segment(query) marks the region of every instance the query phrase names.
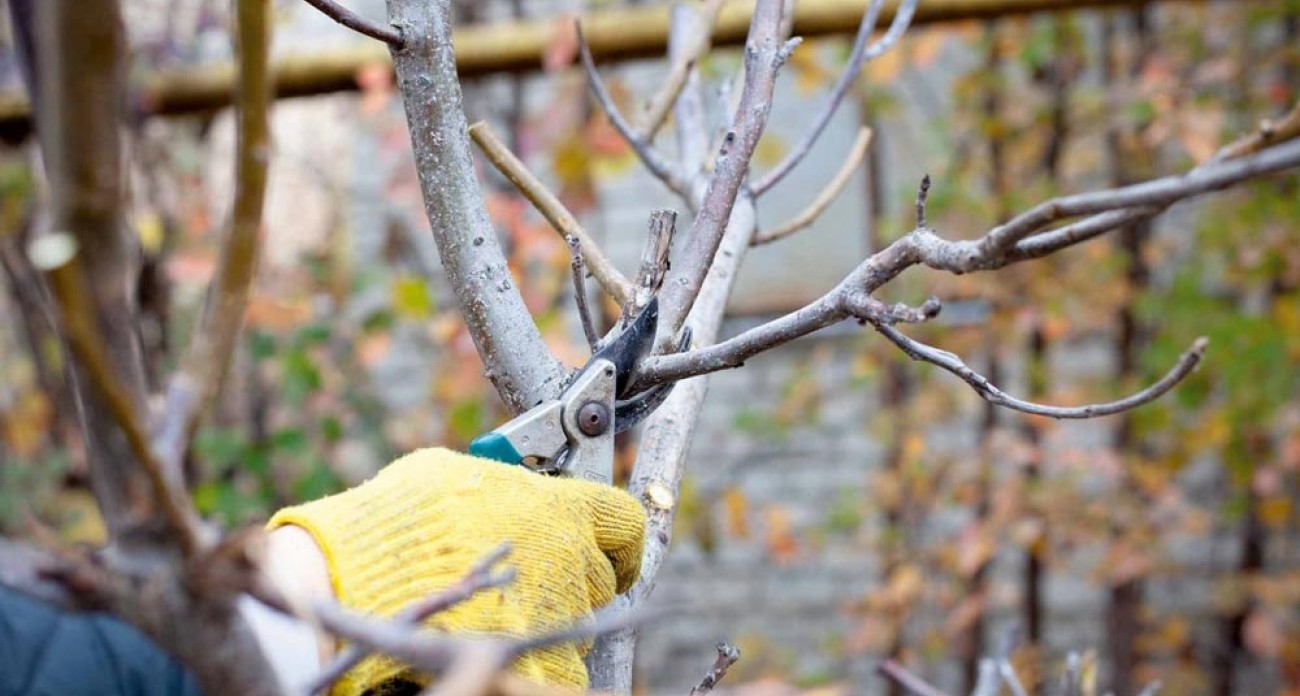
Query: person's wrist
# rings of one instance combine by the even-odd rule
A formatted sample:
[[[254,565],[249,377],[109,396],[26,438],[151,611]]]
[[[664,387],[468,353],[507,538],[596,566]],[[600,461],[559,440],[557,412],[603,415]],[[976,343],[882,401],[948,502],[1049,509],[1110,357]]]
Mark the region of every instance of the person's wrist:
[[[328,564],[324,554],[310,533],[296,525],[288,524],[275,529],[269,533],[267,560],[265,570],[267,577],[280,592],[293,599],[308,604],[321,599],[335,600]],[[337,648],[333,638],[327,634],[317,631],[316,638],[321,667],[333,658]]]

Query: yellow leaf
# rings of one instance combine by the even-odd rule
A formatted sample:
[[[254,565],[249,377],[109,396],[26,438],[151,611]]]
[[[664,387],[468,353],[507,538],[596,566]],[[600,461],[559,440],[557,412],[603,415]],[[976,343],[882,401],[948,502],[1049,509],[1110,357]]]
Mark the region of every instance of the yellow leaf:
[[[788,149],[787,145],[778,135],[768,133],[764,135],[756,146],[753,161],[761,167],[772,167],[780,163],[784,158]]]
[[[749,536],[748,515],[748,503],[747,499],[741,490],[730,486],[722,495],[726,521],[729,534],[738,538],[745,538]]]
[[[400,316],[415,320],[428,318],[432,312],[432,300],[427,286],[423,279],[412,276],[405,276],[397,279],[392,288],[392,300],[395,312]]]
[[[161,218],[156,211],[148,208],[139,213],[136,219],[136,227],[141,245],[145,253],[152,256],[160,252],[164,241],[164,229]]]

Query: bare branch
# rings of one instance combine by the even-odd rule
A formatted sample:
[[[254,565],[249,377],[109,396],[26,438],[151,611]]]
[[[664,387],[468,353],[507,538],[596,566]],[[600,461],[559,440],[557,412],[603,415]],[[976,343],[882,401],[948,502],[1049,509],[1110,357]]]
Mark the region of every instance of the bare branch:
[[[910,24],[919,0],[903,0],[896,11],[889,29],[878,41],[867,45],[883,6],[883,0],[872,0],[862,18],[851,54],[844,70],[833,87],[826,103],[814,119],[813,124],[782,162],[765,175],[753,188],[755,196],[760,196],[782,179],[805,157],[822,133],[865,64],[889,50],[903,35]]]
[[[915,205],[916,215],[916,228],[926,228],[926,215],[929,191],[931,186],[931,178],[927,172],[923,177],[918,189],[918,193]]]
[[[384,42],[396,48],[401,48],[403,40],[402,32],[395,27],[382,25],[360,16],[343,6],[331,0],[304,0],[309,4],[339,24],[364,35]]]
[[[946,693],[931,685],[894,660],[890,659],[877,664],[876,671],[884,677],[898,685],[914,696],[947,696]]]
[[[140,345],[133,329],[136,313],[132,295],[134,250],[123,221],[123,193],[118,117],[123,110],[125,37],[116,3],[102,0],[97,3],[42,2],[38,5],[34,60],[43,155],[50,186],[54,233],[34,240],[29,250],[33,265],[47,274],[70,346],[78,362],[75,387],[82,399],[81,420],[91,461],[93,489],[111,535],[121,542],[123,536],[158,532],[142,528],[152,524],[170,528],[184,553],[192,553],[198,546],[193,515],[187,500],[174,493],[149,440],[144,418],[146,389]]]
[[[487,212],[474,170],[453,49],[449,3],[420,0],[388,0],[390,22],[404,33],[403,47],[391,50],[408,120],[425,207],[444,268],[488,376],[509,408],[517,413],[559,393],[566,372],[547,347],[517,288]]]
[[[741,657],[741,653],[739,649],[725,642],[717,643],[716,649],[718,654],[711,668],[697,685],[689,692],[690,696],[702,696],[711,692],[714,688],[725,676],[729,670]]]
[[[469,127],[469,134],[488,160],[522,193],[547,220],[562,238],[576,237],[584,251],[586,264],[602,287],[620,305],[631,298],[631,284],[603,253],[592,237],[556,196],[530,172],[522,162],[500,140],[486,122],[478,122]]]
[[[760,0],[755,7],[745,51],[745,85],[731,130],[724,138],[697,214],[688,233],[687,245],[680,257],[679,269],[666,285],[661,304],[663,315],[660,326],[667,326],[669,336],[680,330],[719,248],[738,194],[746,178],[755,147],[765,127],[771,104],[777,72],[797,43],[798,39],[782,44],[778,38],[783,3],[778,0]]]
[[[678,98],[698,60],[706,55],[711,47],[711,34],[724,0],[704,0],[702,7],[697,11],[698,19],[691,24],[692,34],[682,52],[674,57],[669,74],[660,88],[649,100],[636,132],[644,142],[652,142]]]
[[[593,353],[596,351],[600,338],[595,326],[588,303],[584,278],[584,266],[581,243],[576,236],[570,235],[566,239],[571,255],[571,268],[575,299],[581,324],[588,344]]]
[[[1106,212],[1052,230],[1034,235],[1016,244],[1008,255],[1013,260],[1022,260],[1042,257],[1061,249],[1090,239],[1115,229],[1122,229],[1158,214],[1169,206],[1153,205]],[[1218,153],[1198,169],[1217,162],[1237,159],[1258,152],[1265,147],[1280,144],[1300,137],[1300,101],[1289,112],[1277,121],[1263,121],[1258,130],[1220,149]]]
[[[464,602],[483,589],[501,587],[515,581],[514,568],[493,573],[492,568],[504,559],[510,552],[509,544],[503,544],[479,560],[459,582],[411,605],[398,614],[393,620],[396,625],[416,628],[427,618]],[[355,646],[350,646],[324,669],[308,689],[308,693],[315,693],[325,690],[363,660],[370,652]]]
[[[646,239],[636,280],[636,287],[633,307],[624,307],[623,314],[627,316],[636,314],[648,304],[655,293],[659,291],[669,267],[669,255],[673,238],[675,233],[676,212],[670,209],[658,209],[651,212]]]
[[[1025,413],[1061,419],[1083,419],[1116,414],[1150,402],[1165,393],[1193,371],[1203,356],[1209,339],[1199,337],[1180,358],[1173,368],[1154,384],[1128,397],[1116,401],[1077,407],[1057,407],[1037,404],[1017,399],[1003,392],[953,354],[916,341],[905,336],[892,327],[873,322],[874,328],[904,351],[912,359],[934,364],[956,375],[969,384],[983,398],[991,403]]]
[[[1212,162],[1187,172],[1115,189],[1076,194],[1055,198],[1039,204],[994,229],[977,241],[951,243],[956,254],[935,255],[926,259],[925,264],[937,269],[960,273],[997,268],[1026,257],[1015,248],[1022,241],[1058,220],[1084,215],[1109,214],[1108,223],[1124,219],[1117,211],[1125,208],[1157,206],[1161,208],[1194,196],[1226,188],[1246,180],[1300,166],[1300,141],[1293,141],[1271,147],[1238,159]],[[1101,233],[1096,227],[1090,230],[1091,237]]]
[[[270,26],[269,6],[262,3],[242,2],[237,4],[237,48],[239,67],[237,86],[237,135],[234,203],[229,235],[223,248],[219,266],[207,299],[206,313],[181,367],[168,388],[167,403],[157,441],[160,457],[176,472],[197,427],[201,412],[219,392],[239,337],[259,253],[261,227],[271,150],[269,114],[272,88],[269,70]]]
[[[1287,114],[1275,120],[1263,119],[1256,131],[1222,148],[1213,156],[1212,161],[1234,159],[1257,152],[1267,147],[1300,137],[1300,102],[1297,102]]]
[[[588,44],[583,33],[580,21],[575,20],[575,24],[582,63],[587,75],[589,88],[617,131],[632,147],[648,170],[659,179],[671,190],[684,198],[688,197],[688,186],[674,165],[664,158],[653,146],[634,131],[614,103],[597,70]]]
[[[872,130],[865,126],[860,128],[857,138],[852,146],[846,159],[831,180],[808,207],[794,218],[777,228],[756,234],[752,243],[758,245],[769,243],[785,237],[809,227],[834,200],[842,191],[863,159],[871,142]]]

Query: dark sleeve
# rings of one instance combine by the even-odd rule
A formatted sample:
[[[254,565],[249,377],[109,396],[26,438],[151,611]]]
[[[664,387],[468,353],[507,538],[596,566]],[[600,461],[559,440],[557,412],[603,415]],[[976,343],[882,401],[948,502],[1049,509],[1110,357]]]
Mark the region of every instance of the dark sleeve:
[[[182,667],[132,627],[105,615],[67,613],[22,595],[8,588],[0,587],[0,696],[201,696],[193,680]]]

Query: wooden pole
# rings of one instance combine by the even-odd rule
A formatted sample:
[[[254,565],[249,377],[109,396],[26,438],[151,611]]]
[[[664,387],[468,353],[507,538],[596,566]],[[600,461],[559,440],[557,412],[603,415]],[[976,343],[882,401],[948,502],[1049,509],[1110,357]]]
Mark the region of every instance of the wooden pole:
[[[499,73],[521,73],[541,70],[544,55],[573,25],[564,18],[471,25],[456,29],[453,38],[460,77],[469,78]],[[139,116],[203,113],[230,105],[235,71],[233,61],[204,66],[161,70],[147,75],[137,84],[133,104]],[[671,3],[593,11],[583,18],[584,33],[596,60],[608,62],[662,57],[666,51]],[[360,68],[376,63],[390,64],[386,45],[376,42],[341,51],[283,56],[272,63],[277,97],[310,96],[358,89],[354,78]],[[913,24],[932,24],[1037,13],[1141,5],[1145,0],[928,0],[920,5]],[[869,0],[801,0],[796,7],[794,34],[807,38],[854,33]],[[722,8],[714,33],[714,46],[738,46],[744,41],[753,5],[752,0],[732,0]],[[29,106],[23,93],[0,91],[0,137],[11,142],[25,138],[30,129]],[[887,25],[898,2],[894,0],[886,6],[881,21]]]

